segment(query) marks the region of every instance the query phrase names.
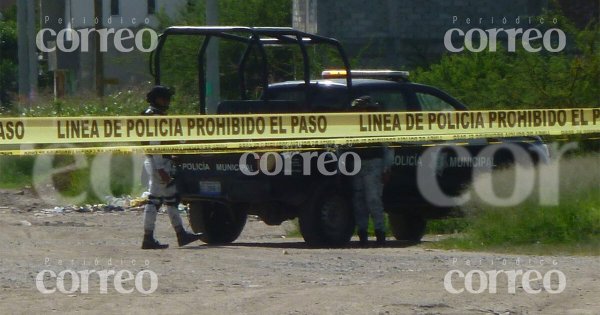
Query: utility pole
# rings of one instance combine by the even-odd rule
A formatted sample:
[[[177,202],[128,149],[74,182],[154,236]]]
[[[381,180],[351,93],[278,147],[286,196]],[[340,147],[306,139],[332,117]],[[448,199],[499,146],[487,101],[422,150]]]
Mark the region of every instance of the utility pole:
[[[28,61],[29,65],[28,69],[29,87],[29,98],[30,102],[34,101],[36,97],[38,84],[38,58],[36,46],[34,39],[36,38],[36,34],[35,27],[36,29],[35,4],[35,0],[27,0],[27,27],[28,49]]]
[[[36,38],[35,29],[35,9],[34,4],[35,0],[18,0],[17,5],[17,23],[18,35],[18,52],[19,100],[19,104],[26,104],[30,105],[35,98],[37,90],[37,53],[34,39]]]
[[[213,37],[208,47],[207,52],[206,82],[207,82],[206,88],[207,102],[207,113],[212,114],[216,113],[217,107],[220,100],[220,81],[219,58],[219,46],[217,38]],[[219,15],[218,0],[206,0],[206,25],[215,26],[219,24]]]
[[[100,50],[100,42],[101,44],[100,33],[97,31],[103,27],[103,0],[94,0],[94,18],[98,19],[99,23],[95,24],[95,30],[96,28],[95,37],[95,75],[96,93],[98,97],[104,97],[105,90],[104,87],[104,63],[103,54]]]

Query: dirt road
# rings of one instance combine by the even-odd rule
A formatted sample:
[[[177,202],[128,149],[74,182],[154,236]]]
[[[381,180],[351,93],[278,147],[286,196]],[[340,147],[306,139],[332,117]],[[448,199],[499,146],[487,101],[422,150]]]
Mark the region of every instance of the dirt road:
[[[62,313],[145,314],[600,314],[600,257],[541,257],[431,250],[424,244],[414,245],[393,242],[386,248],[309,249],[305,247],[301,239],[286,239],[284,227],[268,227],[258,220],[250,220],[241,238],[232,246],[216,247],[201,245],[178,249],[166,215],[159,216],[157,237],[173,247],[163,251],[143,251],[139,249],[141,238],[141,213],[136,211],[113,213],[75,213],[55,215],[40,214],[37,210],[43,208],[29,192],[0,191],[0,314]],[[127,271],[143,280],[141,290],[152,290],[152,277],[148,270],[156,275],[156,290],[150,294],[142,294],[131,281],[124,284],[132,293],[120,293],[114,283],[115,275],[107,279],[106,294],[102,293],[101,278],[96,274],[90,275],[88,293],[83,293],[83,282],[77,283],[68,278],[64,283],[46,271],[38,284],[43,290],[65,289],[43,295],[36,286],[36,278],[44,269],[58,274],[66,270],[74,272],[112,270]],[[543,276],[550,274],[548,287],[539,279],[531,282],[531,288],[523,286],[522,277],[517,277],[514,294],[509,293],[510,286],[506,276],[497,276],[496,293],[490,293],[491,281],[479,281],[481,274],[495,270],[536,270]],[[449,293],[444,284],[444,278],[452,269],[475,275],[471,290],[484,289],[482,293]],[[454,271],[451,280],[452,289],[466,289],[467,281]],[[561,293],[550,293],[560,289],[561,279],[554,269],[565,275],[565,287]],[[527,293],[525,289],[541,291],[537,293]],[[435,241],[435,236],[428,236],[427,241]]]

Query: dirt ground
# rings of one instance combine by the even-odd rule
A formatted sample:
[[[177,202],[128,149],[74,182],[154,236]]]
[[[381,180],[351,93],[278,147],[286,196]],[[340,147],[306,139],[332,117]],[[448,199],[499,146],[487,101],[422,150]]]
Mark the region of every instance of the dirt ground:
[[[172,245],[170,249],[161,251],[144,251],[140,249],[142,216],[141,212],[45,214],[37,211],[45,207],[28,190],[22,191],[0,191],[0,314],[62,313],[107,314],[600,314],[600,257],[551,256],[547,257],[434,250],[428,249],[426,243],[436,241],[437,236],[427,236],[425,242],[417,245],[391,241],[386,248],[311,249],[306,247],[301,239],[284,238],[286,226],[269,227],[254,218],[249,221],[240,239],[230,246],[217,247],[200,244],[178,249],[166,215],[159,216],[157,238]],[[42,294],[36,287],[36,277],[43,270],[61,271],[108,270],[127,270],[135,275],[145,269],[157,274],[157,287],[153,293],[119,293],[110,277],[105,295],[101,290],[99,277],[90,276],[88,293],[81,292]],[[475,270],[537,270],[543,275],[554,269],[562,272],[566,279],[566,288],[560,293],[551,295],[540,280],[532,282],[531,287],[542,291],[536,294],[526,293],[520,280],[516,282],[516,293],[510,293],[506,278],[498,277],[497,292],[451,294],[444,287],[444,276],[454,268],[466,273]],[[58,280],[49,276],[43,279],[43,287],[50,290],[57,287]],[[454,275],[453,285],[456,289],[465,288],[465,280]],[[551,282],[555,290],[560,281],[555,277]],[[148,275],[144,288],[151,288]],[[479,288],[478,279],[472,287]],[[123,287],[134,288],[130,283]]]

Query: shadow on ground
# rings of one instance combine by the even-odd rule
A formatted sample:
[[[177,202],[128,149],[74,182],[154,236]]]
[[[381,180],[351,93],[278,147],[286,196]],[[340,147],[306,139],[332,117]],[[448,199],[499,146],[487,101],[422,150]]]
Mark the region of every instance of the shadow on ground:
[[[428,242],[400,241],[387,241],[385,246],[377,246],[374,242],[370,242],[367,247],[360,246],[358,242],[352,242],[345,246],[341,247],[319,246],[310,246],[304,242],[290,241],[284,241],[280,242],[240,242],[224,245],[212,245],[204,244],[194,247],[188,247],[182,248],[189,250],[211,248],[233,248],[237,247],[256,248],[292,249],[358,249],[381,248],[406,248]]]

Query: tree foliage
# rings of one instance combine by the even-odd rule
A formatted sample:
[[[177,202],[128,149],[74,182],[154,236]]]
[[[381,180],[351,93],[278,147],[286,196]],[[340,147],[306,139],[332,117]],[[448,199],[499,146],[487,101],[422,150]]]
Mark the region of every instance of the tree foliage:
[[[530,53],[520,48],[514,54],[501,49],[495,52],[448,54],[442,57],[439,63],[431,65],[426,69],[416,70],[415,81],[440,87],[475,109],[502,108],[537,108],[596,107],[600,105],[600,27],[597,21],[591,21],[584,29],[579,29],[565,18],[561,18],[559,28],[566,32],[569,43],[567,50],[560,53],[550,53],[546,52]]]
[[[177,93],[176,97],[178,102],[193,103],[198,104],[198,69],[197,54],[204,38],[190,36],[184,37],[169,37],[161,57],[161,77],[165,84],[176,87]],[[251,26],[270,26],[291,27],[292,0],[220,0],[219,5],[219,25]],[[220,41],[220,51],[221,95],[225,98],[238,98],[239,92],[239,86],[238,63],[246,45],[229,41]],[[164,14],[159,14],[161,29],[171,26],[178,25],[201,26],[206,24],[205,1],[193,1],[184,6],[177,17],[171,18]],[[248,83],[248,92],[252,98],[261,92],[255,88],[260,80],[260,66],[256,49],[251,56],[246,79]],[[269,59],[280,60],[290,63],[291,54],[280,51],[269,51]],[[280,69],[275,67],[271,69],[274,76],[283,71],[287,74],[290,69]]]
[[[18,56],[17,51],[17,38],[16,15],[16,6],[11,6],[10,8],[1,13],[0,24],[0,109],[11,105],[11,95],[15,93],[17,88],[17,60]]]

